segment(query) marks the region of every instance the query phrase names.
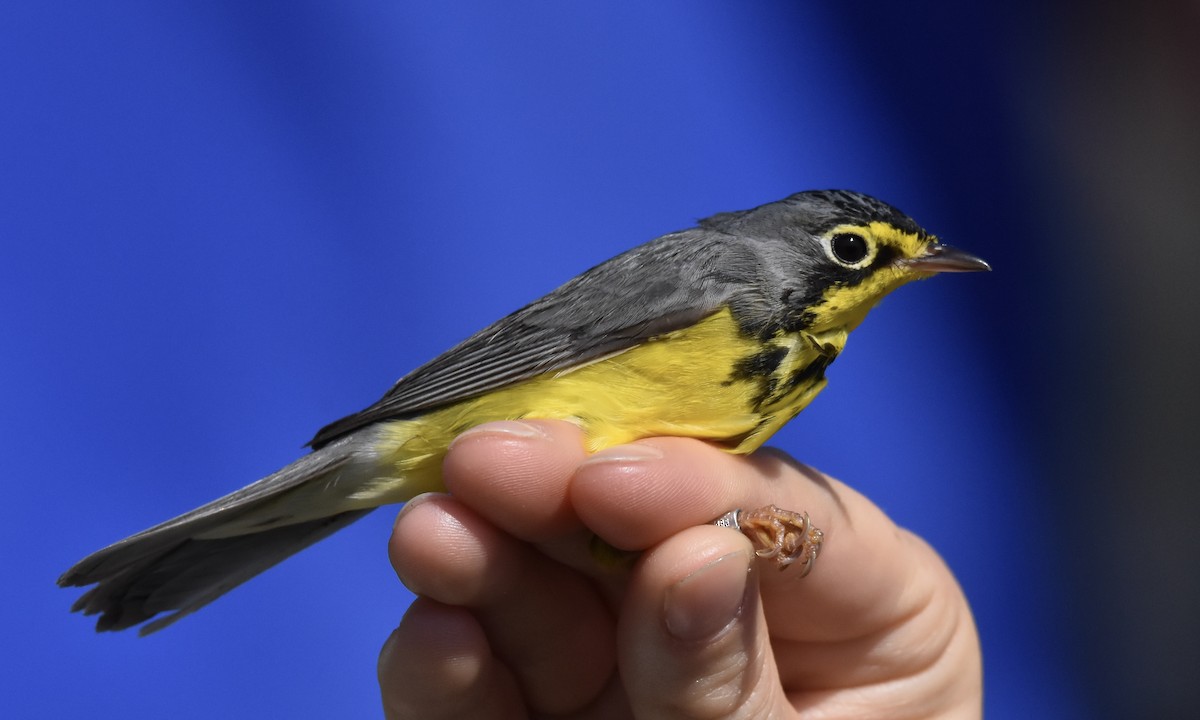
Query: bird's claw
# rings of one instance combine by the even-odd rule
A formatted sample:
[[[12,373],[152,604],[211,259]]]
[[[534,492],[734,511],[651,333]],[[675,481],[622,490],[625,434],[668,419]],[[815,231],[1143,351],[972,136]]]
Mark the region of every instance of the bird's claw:
[[[713,524],[739,530],[750,539],[759,557],[774,558],[779,569],[783,570],[793,563],[801,563],[801,578],[811,571],[823,541],[823,532],[813,526],[807,513],[798,513],[769,505],[749,511],[734,510],[718,518]]]

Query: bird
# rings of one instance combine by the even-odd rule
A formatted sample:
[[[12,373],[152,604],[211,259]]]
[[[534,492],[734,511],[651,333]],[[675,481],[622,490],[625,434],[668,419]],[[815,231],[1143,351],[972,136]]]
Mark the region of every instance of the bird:
[[[736,454],[751,453],[812,401],[826,385],[826,370],[844,348],[848,336],[883,297],[901,285],[941,273],[991,270],[986,261],[941,242],[901,211],[871,196],[848,190],[803,191],[747,210],[714,214],[690,228],[665,234],[589,269],[539,299],[506,316],[402,377],[375,404],[320,428],[298,460],[256,482],[88,555],[59,577],[59,586],[91,586],[71,608],[97,618],[98,632],[136,627],[143,636],[168,626],[299,551],[356,521],[378,506],[406,502],[420,493],[442,490],[441,461],[455,436],[485,422],[526,418],[570,421],[581,428],[589,452],[657,435],[699,438]]]

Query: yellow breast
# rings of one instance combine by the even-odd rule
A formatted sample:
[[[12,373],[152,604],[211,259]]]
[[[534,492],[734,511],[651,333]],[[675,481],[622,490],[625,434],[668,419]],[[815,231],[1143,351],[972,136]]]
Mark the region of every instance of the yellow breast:
[[[810,402],[824,386],[824,369],[844,347],[846,332],[824,332],[820,338],[807,333],[782,334],[765,342],[743,335],[726,308],[692,326],[657,337],[625,351],[567,370],[541,375],[527,381],[412,418],[382,423],[378,446],[382,465],[391,468],[374,489],[365,487],[354,496],[364,501],[401,502],[418,493],[440,489],[440,463],[451,440],[463,431],[485,422],[526,418],[567,420],[583,428],[590,452],[654,435],[693,437],[721,443],[734,453],[750,453]]]

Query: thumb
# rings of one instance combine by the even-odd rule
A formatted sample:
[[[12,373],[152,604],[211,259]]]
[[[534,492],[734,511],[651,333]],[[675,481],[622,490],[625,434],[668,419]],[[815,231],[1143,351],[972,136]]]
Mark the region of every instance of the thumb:
[[[744,535],[728,529],[705,526],[689,528],[665,541],[645,554],[634,570],[619,621],[618,630],[620,673],[636,717],[675,718],[762,718],[792,715],[778,676],[760,600],[754,552]]]

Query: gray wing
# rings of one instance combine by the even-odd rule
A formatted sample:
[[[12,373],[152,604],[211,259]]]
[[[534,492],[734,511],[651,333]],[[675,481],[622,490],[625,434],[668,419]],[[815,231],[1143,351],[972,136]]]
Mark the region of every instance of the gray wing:
[[[367,425],[440,407],[549,372],[564,369],[637,345],[647,339],[693,324],[753,287],[751,280],[759,271],[756,255],[737,239],[709,229],[697,228],[660,237],[588,270],[547,295],[500,320],[402,378],[379,401],[364,410],[323,427],[309,444],[317,448]]]

